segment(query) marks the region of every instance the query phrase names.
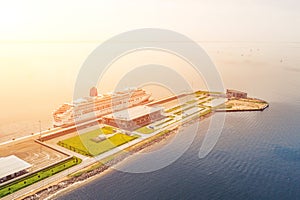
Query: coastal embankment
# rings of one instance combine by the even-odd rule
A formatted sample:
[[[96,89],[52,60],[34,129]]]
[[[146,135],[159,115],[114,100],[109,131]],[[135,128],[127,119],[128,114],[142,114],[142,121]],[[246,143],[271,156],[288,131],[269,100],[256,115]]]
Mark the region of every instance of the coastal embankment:
[[[144,141],[143,141],[113,155],[97,162],[86,168],[68,176],[63,179],[45,187],[40,189],[40,190],[19,199],[26,200],[37,200],[50,198],[51,196],[63,191],[67,189],[73,185],[77,183],[78,184],[82,183],[90,179],[90,178],[98,176],[102,174],[113,166],[129,157],[130,156],[162,141],[177,133],[179,131],[179,127],[176,127],[171,130],[165,130]],[[185,123],[186,125],[191,124],[209,117],[213,114],[209,113],[202,116],[194,119]]]

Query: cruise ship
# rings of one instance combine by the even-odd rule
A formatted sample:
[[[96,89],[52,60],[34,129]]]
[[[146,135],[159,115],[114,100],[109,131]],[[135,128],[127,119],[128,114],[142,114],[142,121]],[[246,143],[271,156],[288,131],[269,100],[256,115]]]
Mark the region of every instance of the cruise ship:
[[[131,107],[148,103],[152,101],[151,94],[142,89],[138,88],[129,88],[124,91],[106,94],[98,94],[97,90],[94,86],[90,91],[90,96],[82,98],[75,100],[71,103],[65,103],[53,112],[53,123],[54,127],[65,127],[73,125],[77,123],[85,122],[105,115]]]

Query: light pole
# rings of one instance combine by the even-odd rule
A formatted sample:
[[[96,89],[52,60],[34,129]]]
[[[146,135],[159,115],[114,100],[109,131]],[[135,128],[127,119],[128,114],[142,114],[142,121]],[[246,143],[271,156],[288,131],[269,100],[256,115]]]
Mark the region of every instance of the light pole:
[[[41,128],[41,120],[39,120],[39,132],[40,130],[39,140],[41,140],[42,131]]]
[[[39,120],[39,131],[40,131],[39,136],[39,140],[41,143],[41,137],[42,133],[41,126],[41,120]],[[42,151],[42,145],[40,144],[39,143],[40,147],[40,154]]]

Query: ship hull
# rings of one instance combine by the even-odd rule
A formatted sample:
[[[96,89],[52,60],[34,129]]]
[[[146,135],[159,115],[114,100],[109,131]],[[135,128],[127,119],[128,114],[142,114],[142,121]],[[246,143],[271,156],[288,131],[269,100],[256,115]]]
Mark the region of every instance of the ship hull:
[[[65,128],[83,123],[90,121],[95,121],[93,120],[99,119],[96,121],[100,121],[101,119],[101,117],[116,111],[125,110],[125,109],[140,105],[143,105],[151,102],[154,100],[150,98],[150,94],[149,96],[145,97],[142,101],[134,103],[134,104],[124,107],[120,109],[111,109],[111,108],[109,109],[114,111],[105,112],[101,114],[95,114],[96,112],[101,113],[101,110],[96,110],[95,112],[91,112],[83,115],[80,115],[80,118],[74,118],[67,122],[58,122],[54,121],[53,124],[54,127],[60,127]]]

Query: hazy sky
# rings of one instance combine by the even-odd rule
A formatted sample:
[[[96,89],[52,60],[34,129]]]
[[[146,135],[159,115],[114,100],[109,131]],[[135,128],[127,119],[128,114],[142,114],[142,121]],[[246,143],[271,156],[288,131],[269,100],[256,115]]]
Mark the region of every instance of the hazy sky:
[[[300,0],[294,0],[178,0],[137,0],[123,1],[111,0],[107,1],[95,0],[76,1],[72,0],[45,0],[41,1],[35,0],[0,0],[0,23],[1,27],[0,36],[0,40],[4,41],[11,40],[68,40],[72,41],[85,40],[104,40],[113,35],[129,30],[146,27],[157,28],[165,28],[180,32],[191,37],[195,40],[204,41],[278,41],[300,42]]]
[[[250,82],[245,81],[245,77],[236,74],[242,74],[247,77],[251,73],[243,74],[246,69],[240,66],[273,67],[282,59],[286,62],[282,63],[293,69],[299,66],[298,53],[294,47],[285,52],[279,43],[264,50],[262,47],[244,46],[236,45],[238,41],[255,42],[259,41],[280,42],[300,42],[300,0],[146,0],[117,1],[113,0],[77,1],[71,0],[0,0],[0,93],[1,97],[0,112],[0,124],[12,120],[20,121],[30,118],[34,120],[49,117],[55,108],[65,102],[71,101],[75,81],[80,67],[89,54],[103,41],[113,36],[133,29],[146,28],[161,28],[176,31],[187,36],[203,45],[203,41],[213,42],[218,41],[232,41],[224,46],[214,45],[205,48],[219,69],[226,86],[244,90],[251,91],[252,86]],[[176,61],[172,66],[184,64]],[[253,89],[252,94],[257,95],[257,91]],[[135,60],[127,63],[135,63],[140,60]],[[268,79],[262,78],[261,84]],[[256,76],[252,68],[248,69]],[[249,51],[254,48],[260,51]],[[245,53],[245,57],[240,56]]]

